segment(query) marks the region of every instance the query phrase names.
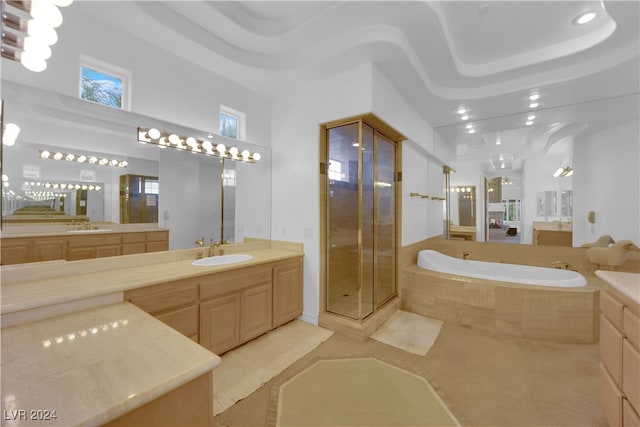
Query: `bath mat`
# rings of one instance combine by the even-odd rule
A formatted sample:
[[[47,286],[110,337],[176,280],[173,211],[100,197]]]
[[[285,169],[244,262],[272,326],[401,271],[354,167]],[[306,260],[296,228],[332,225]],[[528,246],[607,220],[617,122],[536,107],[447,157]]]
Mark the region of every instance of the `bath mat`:
[[[213,372],[214,416],[229,408],[236,402],[248,396],[296,361],[325,341],[331,336],[333,332],[299,320],[294,320],[234,350],[228,352],[221,356],[223,362]]]
[[[393,346],[412,353],[424,356],[434,343],[444,322],[404,311],[398,311],[381,327],[369,337],[372,339]]]
[[[318,361],[282,385],[279,390],[278,411],[276,425],[280,427],[297,426],[438,426],[460,426],[459,422],[442,401],[426,379],[374,358],[361,358],[359,359],[338,359]]]

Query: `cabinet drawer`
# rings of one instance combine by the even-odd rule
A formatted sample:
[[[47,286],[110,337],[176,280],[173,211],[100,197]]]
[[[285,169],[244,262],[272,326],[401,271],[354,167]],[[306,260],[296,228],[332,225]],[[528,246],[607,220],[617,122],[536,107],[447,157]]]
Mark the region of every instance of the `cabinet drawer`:
[[[143,243],[131,243],[123,244],[122,247],[122,255],[138,254],[147,252],[146,251],[146,243],[142,242]]]
[[[193,305],[177,310],[168,312],[157,316],[158,319],[170,326],[187,337],[192,337],[198,334],[199,314],[198,305]]]
[[[640,317],[637,316],[628,309],[626,306],[623,311],[623,332],[624,334],[635,348],[640,350]]]
[[[634,410],[626,399],[623,402],[623,427],[640,427],[640,417]]]
[[[85,236],[74,238],[70,238],[68,241],[68,248],[93,247],[107,245],[120,245],[121,241],[121,235],[106,235],[108,236],[103,236],[85,237]]]
[[[635,408],[640,408],[640,353],[632,347],[629,341],[625,339],[623,343],[622,354],[622,363],[623,369],[622,388],[623,392],[631,405]]]
[[[601,360],[615,382],[616,384],[621,385],[622,367],[621,361],[623,336],[604,315],[600,315],[600,352]]]
[[[605,291],[601,290],[600,293],[600,308],[602,313],[612,322],[614,326],[620,330],[622,330],[623,320],[623,304],[614,299],[612,296]]]
[[[122,236],[122,243],[142,243],[146,242],[146,234],[144,233],[124,233]]]
[[[156,242],[150,242],[146,243],[146,252],[153,252],[168,251],[169,249],[168,245],[168,241],[158,241]]]
[[[127,292],[125,296],[125,300],[130,301],[143,310],[151,314],[155,314],[198,303],[198,288],[196,282],[175,282],[166,284],[137,289]]]
[[[271,268],[251,268],[241,270],[211,275],[202,280],[200,294],[202,300],[235,291],[239,291],[245,288],[266,283],[271,283]]]
[[[603,364],[600,362],[600,373],[599,377],[600,381],[600,402],[606,419],[610,427],[618,427],[622,425],[622,393],[611,378]]]
[[[168,239],[168,232],[164,231],[162,232],[154,232],[148,233],[146,234],[146,238],[147,242],[167,241]]]

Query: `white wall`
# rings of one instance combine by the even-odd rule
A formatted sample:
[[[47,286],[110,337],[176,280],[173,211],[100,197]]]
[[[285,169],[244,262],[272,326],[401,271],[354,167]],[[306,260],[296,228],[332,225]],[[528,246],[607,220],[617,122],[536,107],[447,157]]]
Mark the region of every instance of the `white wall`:
[[[634,121],[605,130],[576,142],[574,146],[574,214],[573,225],[574,246],[594,241],[603,234],[609,234],[616,240],[632,240],[635,244],[640,244],[640,174],[638,165],[640,164],[640,121]],[[595,212],[595,224],[587,223],[587,214],[590,210]]]
[[[271,235],[273,239],[299,241],[304,243],[305,251],[304,274],[304,298],[303,319],[316,324],[319,312],[319,273],[320,249],[319,232],[320,223],[319,212],[319,124],[326,122],[365,113],[372,112],[413,141],[403,145],[403,196],[403,246],[442,233],[441,204],[436,202],[409,200],[408,193],[412,191],[442,195],[442,165],[431,153],[436,147],[433,141],[433,130],[427,122],[420,118],[379,71],[371,65],[363,65],[284,95],[274,100],[272,118],[272,222]]]

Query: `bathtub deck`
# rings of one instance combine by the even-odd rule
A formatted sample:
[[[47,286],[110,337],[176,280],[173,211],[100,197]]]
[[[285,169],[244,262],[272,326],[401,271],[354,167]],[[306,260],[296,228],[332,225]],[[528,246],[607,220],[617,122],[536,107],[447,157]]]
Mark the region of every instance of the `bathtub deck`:
[[[555,342],[592,344],[599,340],[599,288],[595,286],[576,288],[559,288],[522,285],[456,276],[425,270],[414,265],[404,268],[401,286],[402,306],[404,310],[463,326],[503,335],[547,340]]]

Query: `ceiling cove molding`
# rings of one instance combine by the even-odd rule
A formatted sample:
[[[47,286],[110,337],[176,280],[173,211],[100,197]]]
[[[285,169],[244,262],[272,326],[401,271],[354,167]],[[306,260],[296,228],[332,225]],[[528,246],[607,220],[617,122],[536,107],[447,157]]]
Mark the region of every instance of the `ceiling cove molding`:
[[[521,68],[572,55],[589,49],[605,41],[616,31],[617,24],[604,9],[603,12],[606,16],[603,22],[591,31],[578,37],[524,52],[509,56],[502,59],[483,63],[467,63],[462,59],[452,35],[446,15],[439,3],[435,2],[426,2],[428,6],[433,9],[438,18],[454,64],[459,74],[466,77],[484,77]]]

